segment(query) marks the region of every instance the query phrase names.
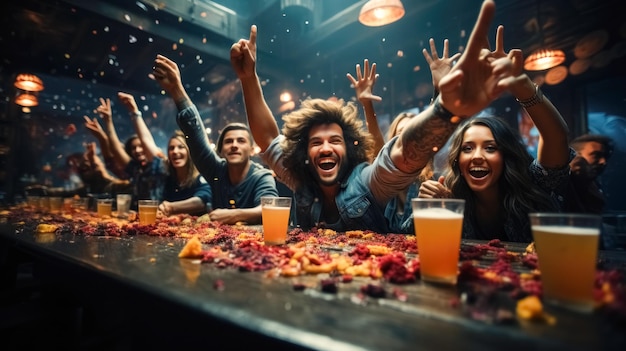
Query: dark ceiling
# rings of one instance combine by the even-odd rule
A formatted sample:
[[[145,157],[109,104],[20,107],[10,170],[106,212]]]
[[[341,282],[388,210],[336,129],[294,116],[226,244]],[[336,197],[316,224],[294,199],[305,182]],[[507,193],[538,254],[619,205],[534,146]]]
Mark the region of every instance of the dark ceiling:
[[[259,73],[265,85],[266,96],[272,109],[278,114],[280,104],[277,97],[280,90],[289,89],[300,98],[308,96],[351,99],[354,94],[345,76],[366,58],[377,63],[380,79],[374,91],[384,98],[376,107],[380,115],[391,115],[428,102],[431,92],[430,75],[421,51],[430,37],[434,37],[440,49],[443,38],[450,38],[452,51],[462,50],[477,14],[482,0],[403,0],[407,15],[399,21],[383,27],[366,27],[357,21],[358,12],[366,0],[135,0],[5,0],[0,6],[1,85],[8,104],[13,95],[12,80],[18,72],[38,73],[44,81],[45,90],[39,94],[40,105],[32,109],[31,115],[61,124],[74,123],[81,128],[83,114],[92,115],[100,97],[113,97],[116,91],[127,91],[136,94],[144,113],[152,116],[151,127],[168,133],[175,128],[174,109],[150,77],[152,63],[157,52],[178,61],[187,90],[206,118],[206,124],[217,129],[226,121],[244,119],[239,87],[228,60],[230,46],[237,39],[248,36],[251,23],[259,27]],[[505,44],[507,48],[518,47],[527,55],[535,49],[545,46],[563,49],[567,55],[566,68],[582,56],[589,56],[582,62],[587,69],[577,75],[571,74],[560,84],[579,85],[625,74],[626,38],[626,20],[618,1],[585,0],[496,0],[497,13],[491,33],[499,23],[505,25]],[[547,72],[533,73],[539,83]],[[588,35],[599,40],[579,42]]]

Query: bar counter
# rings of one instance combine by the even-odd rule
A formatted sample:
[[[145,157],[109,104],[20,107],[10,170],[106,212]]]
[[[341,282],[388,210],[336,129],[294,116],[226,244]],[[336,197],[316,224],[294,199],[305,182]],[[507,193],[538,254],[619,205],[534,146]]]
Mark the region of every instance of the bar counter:
[[[316,350],[621,350],[626,346],[626,317],[595,311],[591,314],[582,314],[544,305],[545,311],[555,318],[556,324],[515,318],[515,301],[504,291],[489,295],[489,307],[466,304],[463,283],[456,287],[437,286],[419,281],[400,285],[364,277],[356,277],[350,282],[337,284],[337,293],[323,292],[319,285],[326,275],[306,275],[288,278],[274,275],[267,271],[244,272],[231,268],[219,268],[216,264],[177,258],[187,239],[147,235],[97,236],[37,232],[4,222],[0,227],[0,243],[11,251],[24,253],[32,257],[65,301],[93,311],[100,324],[107,325],[116,339],[124,338],[132,349],[151,347],[177,349],[190,347],[216,349],[262,348]],[[601,251],[600,257],[603,267],[626,272],[626,259],[623,252]],[[380,299],[362,294],[362,288],[369,284],[383,287],[387,294]],[[526,244],[504,243],[509,251],[522,253]],[[502,311],[512,311],[513,318],[495,318]],[[463,245],[476,245],[485,243],[464,241]]]

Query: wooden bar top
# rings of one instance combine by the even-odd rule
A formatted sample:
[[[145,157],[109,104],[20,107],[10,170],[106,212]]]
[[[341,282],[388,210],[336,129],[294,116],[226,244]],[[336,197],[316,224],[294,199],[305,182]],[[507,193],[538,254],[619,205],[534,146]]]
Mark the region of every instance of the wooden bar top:
[[[622,349],[626,344],[626,317],[608,314],[599,309],[591,314],[582,314],[544,305],[545,312],[555,318],[555,324],[526,320],[515,317],[516,301],[506,289],[497,289],[482,283],[470,288],[463,281],[456,287],[431,285],[420,280],[406,284],[396,284],[368,277],[355,277],[349,282],[337,281],[337,292],[324,292],[323,284],[330,274],[313,274],[285,277],[266,271],[245,272],[231,267],[221,268],[217,262],[203,262],[199,259],[182,259],[178,256],[188,239],[175,236],[137,235],[77,235],[69,233],[37,233],[27,224],[16,225],[6,221],[0,225],[1,241],[13,249],[25,251],[46,262],[52,262],[55,271],[73,286],[84,284],[107,284],[107,290],[122,289],[130,300],[153,299],[170,308],[190,311],[200,323],[222,323],[244,334],[279,341],[285,348],[327,350],[484,350],[525,349],[558,350]],[[626,272],[626,259],[623,252],[601,251],[600,258],[602,267],[621,273]],[[520,254],[524,252],[525,244],[503,243],[508,251]],[[383,289],[385,297],[374,297],[364,292],[368,286]],[[186,312],[177,317],[159,321],[163,325],[183,323]],[[472,264],[487,268],[493,261],[493,257],[481,257]],[[464,246],[485,245],[482,241],[463,241]],[[345,248],[328,248],[339,253],[349,250]],[[516,271],[531,271],[517,264]],[[622,277],[620,288],[623,294],[624,285]],[[114,293],[109,293],[115,299],[121,298]]]

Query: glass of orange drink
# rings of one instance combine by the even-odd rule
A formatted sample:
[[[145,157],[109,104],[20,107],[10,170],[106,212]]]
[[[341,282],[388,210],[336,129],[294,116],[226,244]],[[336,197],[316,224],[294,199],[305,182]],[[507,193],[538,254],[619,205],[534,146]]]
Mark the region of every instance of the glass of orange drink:
[[[290,197],[284,197],[266,196],[261,198],[263,231],[264,241],[266,245],[281,245],[285,243],[287,236],[292,198]]]
[[[145,225],[150,224],[154,224],[156,221],[158,206],[158,200],[138,200],[138,207],[139,223]]]
[[[563,213],[530,213],[529,217],[538,260],[538,266],[541,276],[543,298],[546,303],[585,313],[592,312],[595,306],[593,292],[596,270],[599,238],[603,219],[600,215]]]
[[[412,202],[412,210],[419,257],[421,279],[426,282],[457,285],[458,267],[465,201],[461,199],[436,199],[414,198]]]
[[[104,217],[106,216],[110,217],[112,213],[112,206],[113,200],[110,198],[106,198],[104,199],[97,199],[97,210],[98,216]]]

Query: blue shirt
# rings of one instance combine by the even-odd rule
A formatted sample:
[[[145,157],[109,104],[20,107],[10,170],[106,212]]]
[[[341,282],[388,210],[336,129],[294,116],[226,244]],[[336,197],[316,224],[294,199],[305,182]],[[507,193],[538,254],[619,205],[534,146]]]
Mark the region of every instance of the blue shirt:
[[[209,144],[205,129],[197,109],[194,104],[180,110],[177,116],[177,122],[181,130],[186,136],[191,158],[199,171],[207,181],[211,188],[212,194],[212,199],[211,203],[213,208],[251,208],[260,205],[260,197],[265,196],[278,196],[275,178],[270,170],[251,160],[249,170],[245,178],[238,184],[232,184],[228,175],[228,165],[226,160],[220,157]]]
[[[193,184],[188,187],[181,187],[178,182],[175,176],[170,175],[166,178],[163,196],[164,200],[172,202],[185,200],[194,197],[200,198],[205,205],[205,210],[189,214],[199,216],[207,213],[207,208],[211,208],[211,200],[212,196],[211,189],[205,178],[200,175],[197,176]]]

